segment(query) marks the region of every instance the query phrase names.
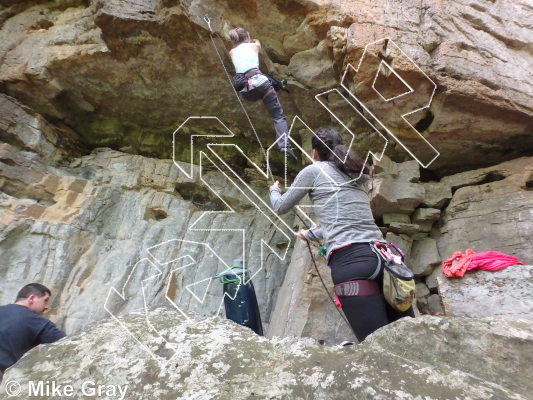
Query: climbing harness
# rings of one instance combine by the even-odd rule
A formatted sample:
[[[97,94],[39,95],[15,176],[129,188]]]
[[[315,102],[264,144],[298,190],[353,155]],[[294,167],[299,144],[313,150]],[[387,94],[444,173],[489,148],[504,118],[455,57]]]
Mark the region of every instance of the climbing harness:
[[[247,80],[247,84],[243,90],[241,91],[249,91],[253,89],[258,87],[269,80],[267,76],[263,74],[262,73],[259,69],[254,68],[254,69],[248,71],[244,73],[244,75]]]
[[[267,173],[272,179],[274,182],[274,177],[270,169],[268,161],[268,155],[250,118],[237,92],[234,88],[234,92],[241,107],[244,112],[246,117],[259,144],[265,158],[265,161],[267,161]],[[209,29],[210,33],[210,38],[213,47],[218,57],[219,61],[223,68],[227,78],[231,85],[234,87],[233,83],[232,79],[225,65],[214,40],[214,36],[219,34],[214,32],[211,25],[211,21],[207,13],[203,18],[207,25]]]
[[[334,291],[335,295],[340,296],[365,296],[379,294],[380,292],[379,286],[376,281],[366,280],[354,280],[346,282],[340,283],[334,286]]]
[[[265,75],[257,68],[252,68],[243,73],[236,73],[231,79],[233,88],[240,93],[249,91],[254,89],[258,87],[270,79]]]

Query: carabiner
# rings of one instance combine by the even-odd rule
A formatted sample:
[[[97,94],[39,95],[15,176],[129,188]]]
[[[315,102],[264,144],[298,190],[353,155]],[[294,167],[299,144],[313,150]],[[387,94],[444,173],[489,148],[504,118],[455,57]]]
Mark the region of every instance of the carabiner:
[[[204,19],[204,20],[207,24],[209,28],[209,29],[213,34],[213,30],[211,26],[211,22],[209,16],[206,14],[203,19]]]

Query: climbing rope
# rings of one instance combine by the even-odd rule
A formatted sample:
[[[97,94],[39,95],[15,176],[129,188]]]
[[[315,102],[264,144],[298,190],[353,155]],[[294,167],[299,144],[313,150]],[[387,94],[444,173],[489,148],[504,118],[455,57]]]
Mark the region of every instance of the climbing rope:
[[[324,281],[319,270],[316,262],[311,248],[311,244],[309,240],[305,239],[306,244],[314,266],[318,276],[320,280],[325,291],[333,305],[338,312],[342,318],[350,328],[355,335],[352,327],[347,319],[343,313],[339,310]],[[307,230],[308,228],[306,223],[300,215],[296,214]]]
[[[319,278],[330,300],[333,304],[335,308],[338,312],[342,318],[354,333],[355,334],[349,322],[345,316],[339,309],[336,305],[334,300],[329,291],[321,275],[313,255],[310,245],[309,241],[306,239],[307,248],[308,248],[313,263]]]

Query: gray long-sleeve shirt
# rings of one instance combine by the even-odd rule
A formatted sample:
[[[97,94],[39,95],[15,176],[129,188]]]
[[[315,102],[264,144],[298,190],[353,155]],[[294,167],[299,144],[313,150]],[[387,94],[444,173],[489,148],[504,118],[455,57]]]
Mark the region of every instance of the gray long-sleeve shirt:
[[[293,183],[286,193],[282,195],[279,189],[273,189],[270,193],[270,199],[272,206],[277,213],[282,214],[287,212],[308,193],[313,204],[315,213],[319,220],[319,226],[309,231],[307,235],[307,239],[314,240],[325,239],[328,254],[336,248],[352,243],[358,243],[369,242],[373,240],[383,240],[382,234],[374,221],[370,206],[368,194],[362,184],[369,179],[368,175],[364,175],[356,181],[348,183],[352,178],[341,172],[329,162],[317,161],[303,169],[296,177]]]

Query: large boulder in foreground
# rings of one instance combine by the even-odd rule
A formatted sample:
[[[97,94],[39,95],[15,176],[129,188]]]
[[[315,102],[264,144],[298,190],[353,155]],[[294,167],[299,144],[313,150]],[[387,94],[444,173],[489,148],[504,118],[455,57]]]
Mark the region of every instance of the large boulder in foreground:
[[[442,275],[438,277],[438,288],[447,315],[452,316],[481,317],[493,316],[507,318],[533,319],[533,265],[514,265],[496,272],[482,271],[475,271],[467,272],[462,279],[453,278],[449,279]]]
[[[82,383],[90,380],[100,385],[128,385],[125,398],[132,399],[406,399],[414,398],[433,399],[525,399],[533,390],[533,384],[527,372],[532,363],[533,322],[526,320],[447,318],[428,316],[416,319],[404,319],[382,329],[369,337],[363,344],[345,348],[321,346],[309,339],[288,338],[271,340],[257,336],[249,330],[224,319],[192,317],[188,321],[172,309],[160,308],[148,313],[148,320],[162,336],[155,335],[149,328],[144,313],[132,314],[120,320],[108,320],[95,325],[89,330],[48,346],[41,346],[28,354],[5,374],[4,382],[15,380],[21,384],[22,394],[27,393],[29,381],[54,381],[60,384],[71,384],[79,394]],[[129,329],[137,339],[126,333],[123,328]]]

